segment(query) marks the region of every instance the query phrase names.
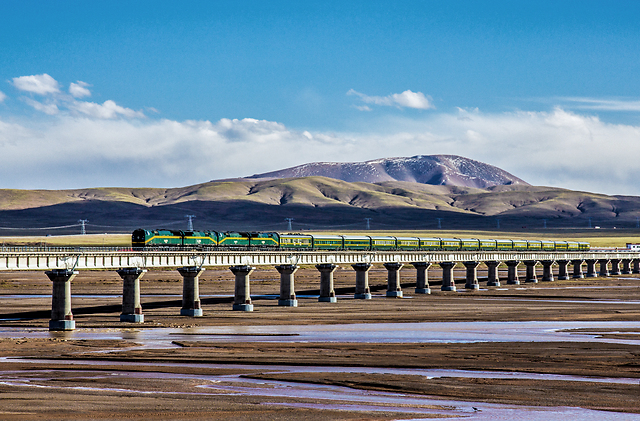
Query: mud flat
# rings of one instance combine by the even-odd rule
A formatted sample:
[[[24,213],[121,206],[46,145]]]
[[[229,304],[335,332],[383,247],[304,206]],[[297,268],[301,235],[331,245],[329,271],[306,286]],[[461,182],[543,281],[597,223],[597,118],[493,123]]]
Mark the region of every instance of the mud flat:
[[[386,271],[377,267],[370,272],[373,300],[353,300],[353,270],[336,271],[337,303],[317,303],[318,271],[302,268],[296,275],[299,308],[277,307],[278,272],[258,269],[252,276],[255,312],[249,313],[231,311],[232,277],[228,270],[207,270],[201,279],[202,318],[178,317],[182,284],[177,271],[148,272],[142,279],[142,300],[146,323],[139,325],[119,323],[122,282],[114,272],[82,272],[72,284],[74,314],[78,329],[68,333],[47,332],[51,285],[42,272],[0,273],[0,419],[283,419],[403,419],[461,417],[479,419],[541,419],[640,419],[640,279],[635,275],[488,288],[473,292],[442,293],[433,281],[431,295],[414,295],[411,282],[414,272],[409,270],[403,282],[406,299],[384,299]]]

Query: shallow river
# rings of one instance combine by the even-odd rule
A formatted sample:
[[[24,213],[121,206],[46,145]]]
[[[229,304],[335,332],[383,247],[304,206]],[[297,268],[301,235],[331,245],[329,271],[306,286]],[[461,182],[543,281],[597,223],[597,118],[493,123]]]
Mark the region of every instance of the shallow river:
[[[447,343],[517,341],[597,341],[640,345],[640,338],[623,340],[603,338],[596,334],[572,333],[571,329],[640,329],[640,322],[462,322],[428,323],[352,324],[347,325],[202,327],[183,329],[78,329],[72,332],[50,332],[44,329],[0,328],[0,337],[65,337],[69,339],[123,339],[138,343],[144,348],[171,348],[173,340],[199,340],[213,342],[236,342],[259,341],[290,342]],[[434,399],[417,395],[363,391],[342,387],[247,379],[234,375],[221,376],[196,376],[207,383],[203,386],[197,386],[189,393],[212,394],[228,393],[245,395],[310,399],[316,402],[295,404],[283,402],[278,405],[362,411],[394,411],[407,413],[407,417],[419,414],[436,414],[459,416],[474,420],[640,420],[640,415],[587,410],[579,408],[549,407],[532,407]],[[597,379],[575,376],[549,375],[531,373],[372,368],[258,366],[222,365],[198,365],[209,367],[253,369],[287,372],[355,372],[422,375],[430,378],[448,376],[483,378],[506,378],[551,380],[596,381],[616,383],[639,384],[638,379],[618,378],[601,378]],[[0,383],[45,387],[31,376],[21,376],[20,372],[0,372]],[[178,374],[117,372],[110,375],[149,378],[193,378],[194,376]],[[78,376],[103,376],[106,374],[77,371]],[[52,364],[60,363],[87,364],[87,361],[48,361]],[[445,410],[428,408],[424,405],[446,406]]]
[[[111,373],[69,370],[76,380],[83,378],[88,382],[107,376],[117,376],[150,380],[182,379],[195,379],[202,384],[180,392],[212,396],[224,394],[259,396],[275,398],[276,402],[262,404],[327,409],[369,412],[388,411],[403,413],[413,417],[423,414],[461,417],[473,420],[552,420],[595,420],[611,421],[630,420],[640,420],[640,415],[588,410],[579,408],[559,407],[535,407],[512,405],[491,404],[480,402],[439,399],[418,395],[360,390],[337,386],[316,385],[243,378],[238,375],[197,375],[139,372],[123,372]],[[424,375],[430,378],[450,375],[486,378],[500,377],[569,380],[581,380],[574,376],[554,376],[518,373],[475,372],[456,370],[419,370],[348,367],[309,367],[224,365],[204,364],[193,365],[185,364],[151,364],[155,366],[192,366],[212,368],[230,368],[284,372],[354,372]],[[130,389],[98,387],[65,387],[48,385],[51,372],[47,370],[29,372],[29,376],[22,376],[20,372],[0,372],[0,384],[57,389],[105,391],[115,391],[144,394],[165,392],[153,392]],[[58,364],[101,364],[98,362],[67,360],[56,360],[52,361],[19,359],[25,362],[46,362],[48,366]],[[286,401],[278,402],[277,398],[296,398],[315,401],[312,403],[293,403]],[[637,382],[637,379],[601,379],[620,383]],[[127,362],[118,362],[126,368]]]
[[[640,333],[636,338],[626,339],[603,338],[596,332],[590,334],[571,332],[572,329],[611,329],[611,334],[617,329],[633,328],[640,331],[640,322],[528,321],[530,322],[449,322],[427,323],[374,323],[327,325],[222,326],[218,327],[124,329],[106,328],[80,328],[70,332],[50,332],[45,329],[34,329],[0,327],[0,337],[18,338],[23,337],[64,337],[70,339],[122,339],[137,342],[146,347],[160,348],[173,347],[172,340],[199,340],[213,342],[356,342],[381,343],[458,343],[481,342],[548,342],[552,341],[621,343],[625,344],[640,345]]]

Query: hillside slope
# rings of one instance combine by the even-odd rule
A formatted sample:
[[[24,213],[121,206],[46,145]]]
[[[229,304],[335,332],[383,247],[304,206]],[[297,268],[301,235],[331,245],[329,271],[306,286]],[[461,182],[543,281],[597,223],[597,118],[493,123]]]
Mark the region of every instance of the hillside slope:
[[[0,190],[0,227],[13,228],[49,227],[74,223],[79,219],[88,219],[97,231],[123,231],[140,226],[186,228],[184,214],[196,214],[196,228],[243,229],[284,229],[283,218],[293,217],[301,227],[322,228],[362,224],[363,218],[373,218],[376,227],[429,229],[435,227],[437,218],[444,219],[448,228],[495,227],[496,219],[500,219],[504,228],[530,225],[541,226],[542,219],[546,219],[550,227],[587,227],[590,222],[595,225],[635,228],[640,212],[640,197],[602,195],[556,188],[513,184],[482,188],[422,184],[402,181],[389,181],[378,183],[353,183],[325,177],[305,177],[301,178],[210,182],[182,188],[166,189],[106,188],[52,191]]]

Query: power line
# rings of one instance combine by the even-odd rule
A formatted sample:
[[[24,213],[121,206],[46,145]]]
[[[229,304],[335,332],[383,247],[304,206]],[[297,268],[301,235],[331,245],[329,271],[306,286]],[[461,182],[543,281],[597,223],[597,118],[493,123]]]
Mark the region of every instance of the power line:
[[[75,224],[67,225],[63,226],[47,227],[35,227],[27,228],[7,227],[0,227],[0,229],[7,230],[39,230],[58,229],[62,229],[76,227],[80,226],[81,225],[77,223]]]

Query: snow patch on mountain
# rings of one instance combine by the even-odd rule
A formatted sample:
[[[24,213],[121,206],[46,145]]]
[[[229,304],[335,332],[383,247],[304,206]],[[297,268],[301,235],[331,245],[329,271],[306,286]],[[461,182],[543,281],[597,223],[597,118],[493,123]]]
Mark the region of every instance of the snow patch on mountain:
[[[529,185],[528,183],[501,169],[485,163],[454,155],[418,155],[411,157],[384,158],[363,162],[340,163],[334,162],[323,162],[309,163],[281,170],[245,177],[249,179],[264,179],[295,178],[313,176],[322,176],[350,182],[358,182],[377,183],[389,181],[401,181],[435,185],[456,186],[478,188],[486,188],[499,185]]]

